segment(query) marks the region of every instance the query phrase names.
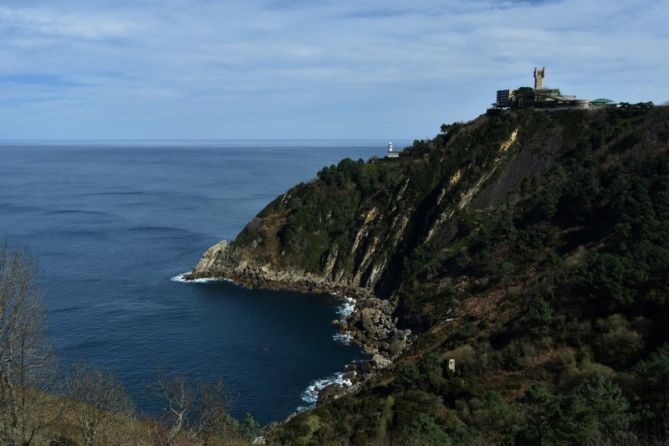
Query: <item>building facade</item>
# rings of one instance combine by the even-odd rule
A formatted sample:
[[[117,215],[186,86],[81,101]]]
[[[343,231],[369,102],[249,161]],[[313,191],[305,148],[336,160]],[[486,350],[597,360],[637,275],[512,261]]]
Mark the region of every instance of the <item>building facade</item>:
[[[494,107],[499,108],[509,108],[513,109],[530,108],[540,108],[544,109],[557,108],[590,108],[591,105],[589,101],[572,96],[563,95],[559,89],[551,88],[546,88],[544,83],[546,71],[545,67],[540,68],[535,68],[533,73],[534,81],[534,88],[528,87],[520,87],[517,89],[506,89],[497,91],[496,100]]]

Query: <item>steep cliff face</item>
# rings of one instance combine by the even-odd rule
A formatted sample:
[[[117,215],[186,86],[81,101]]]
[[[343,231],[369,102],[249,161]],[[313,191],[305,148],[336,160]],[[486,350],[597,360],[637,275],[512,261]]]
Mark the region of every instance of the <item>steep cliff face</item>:
[[[430,141],[417,142],[402,153],[399,159],[373,159],[366,162],[347,160],[323,169],[313,181],[295,187],[278,197],[257,215],[230,244],[219,244],[208,251],[192,273],[192,277],[227,277],[250,285],[329,290],[337,289],[370,293],[386,298],[401,290],[428,259],[422,258],[450,246],[456,238],[458,215],[470,210],[485,210],[513,201],[532,178],[539,179],[562,156],[586,141],[613,142],[628,137],[631,127],[611,125],[613,111],[564,111],[550,114],[528,110],[520,113],[503,113],[493,116],[484,115],[469,123],[452,125],[448,132]]]
[[[373,159],[368,162],[345,160],[338,165],[323,169],[311,183],[298,185],[277,198],[258,214],[230,244],[217,245],[208,251],[192,273],[193,277],[225,276],[244,282],[277,286],[298,287],[310,284],[315,287],[364,290],[387,298],[401,287],[402,281],[410,272],[405,262],[422,246],[443,242],[453,228],[448,223],[453,215],[468,207],[487,207],[502,202],[525,178],[538,175],[551,164],[551,158],[560,150],[564,121],[527,113],[481,117],[467,125],[456,125],[446,134],[429,141],[417,142],[396,160]],[[537,142],[537,135],[550,127],[552,146],[544,149]],[[494,180],[494,188],[479,198],[480,191]],[[545,121],[537,127],[537,119]]]

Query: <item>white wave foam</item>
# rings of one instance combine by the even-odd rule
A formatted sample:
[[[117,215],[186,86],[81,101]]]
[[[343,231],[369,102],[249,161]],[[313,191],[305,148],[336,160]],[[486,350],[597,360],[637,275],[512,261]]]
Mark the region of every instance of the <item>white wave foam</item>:
[[[190,279],[186,279],[186,276],[192,272],[189,271],[175,276],[170,279],[171,281],[183,283],[208,283],[215,282],[224,281],[233,282],[229,279],[215,278],[204,278]]]
[[[343,319],[351,315],[355,309],[356,300],[352,298],[347,296],[339,307],[338,307],[337,312]]]
[[[342,333],[337,333],[332,336],[333,340],[337,342],[339,342],[345,345],[350,345],[350,344],[353,339],[353,335],[349,332],[340,332]]]
[[[316,380],[310,385],[306,389],[301,396],[301,400],[308,404],[298,407],[296,411],[301,412],[313,408],[318,401],[318,398],[321,391],[328,386],[334,384],[343,387],[350,387],[352,383],[351,379],[344,378],[344,372],[338,372],[333,375],[324,379]],[[355,375],[355,371],[351,373]]]

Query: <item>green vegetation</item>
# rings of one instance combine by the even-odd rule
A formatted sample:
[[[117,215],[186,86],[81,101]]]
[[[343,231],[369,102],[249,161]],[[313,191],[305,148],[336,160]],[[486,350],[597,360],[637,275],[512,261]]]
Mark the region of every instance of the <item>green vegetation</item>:
[[[364,283],[380,295],[396,298],[399,322],[421,334],[414,345],[393,368],[373,378],[359,393],[328,402],[307,414],[301,414],[274,432],[277,443],[330,444],[518,444],[555,445],[586,444],[657,444],[669,440],[669,298],[669,109],[644,104],[592,111],[493,113],[466,124],[448,125],[433,141],[418,141],[397,160],[347,161],[323,170],[315,182],[296,188],[268,207],[260,216],[278,213],[287,217],[281,229],[284,266],[296,261],[305,270],[321,273],[334,243],[341,252],[351,252],[361,227],[367,225],[358,249],[372,260],[365,265],[386,265],[374,283]],[[344,278],[358,274],[355,258],[339,270]],[[396,235],[398,216],[409,215],[407,227]],[[370,209],[376,208],[379,216],[364,223]],[[456,373],[447,370],[448,359],[456,359]],[[314,251],[300,259],[293,255],[301,249]]]

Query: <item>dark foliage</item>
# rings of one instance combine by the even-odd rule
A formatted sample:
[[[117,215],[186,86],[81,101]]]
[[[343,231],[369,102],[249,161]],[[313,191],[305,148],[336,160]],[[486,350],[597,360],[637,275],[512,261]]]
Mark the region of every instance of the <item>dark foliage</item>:
[[[471,123],[442,126],[442,133],[431,141],[418,141],[396,162],[377,160],[365,163],[348,160],[322,171],[317,181],[290,199],[301,205],[290,205],[289,225],[301,218],[299,226],[286,242],[316,250],[305,270],[320,271],[334,239],[348,253],[366,211],[375,207],[381,216],[368,231],[382,241],[392,232],[396,216],[406,211],[411,218],[398,245],[382,244],[374,256],[389,265],[374,289],[382,296],[391,295],[400,302],[395,314],[403,324],[422,334],[396,367],[375,378],[360,393],[325,404],[310,414],[312,428],[300,427],[299,417],[282,429],[283,440],[315,444],[341,441],[364,445],[373,441],[426,444],[652,444],[669,439],[669,207],[669,110],[644,103],[597,111],[490,113]],[[407,178],[411,184],[399,201],[396,195]],[[446,366],[449,359],[456,359],[456,372],[450,373]],[[322,241],[306,232],[327,231]],[[338,214],[323,224],[323,215]]]

